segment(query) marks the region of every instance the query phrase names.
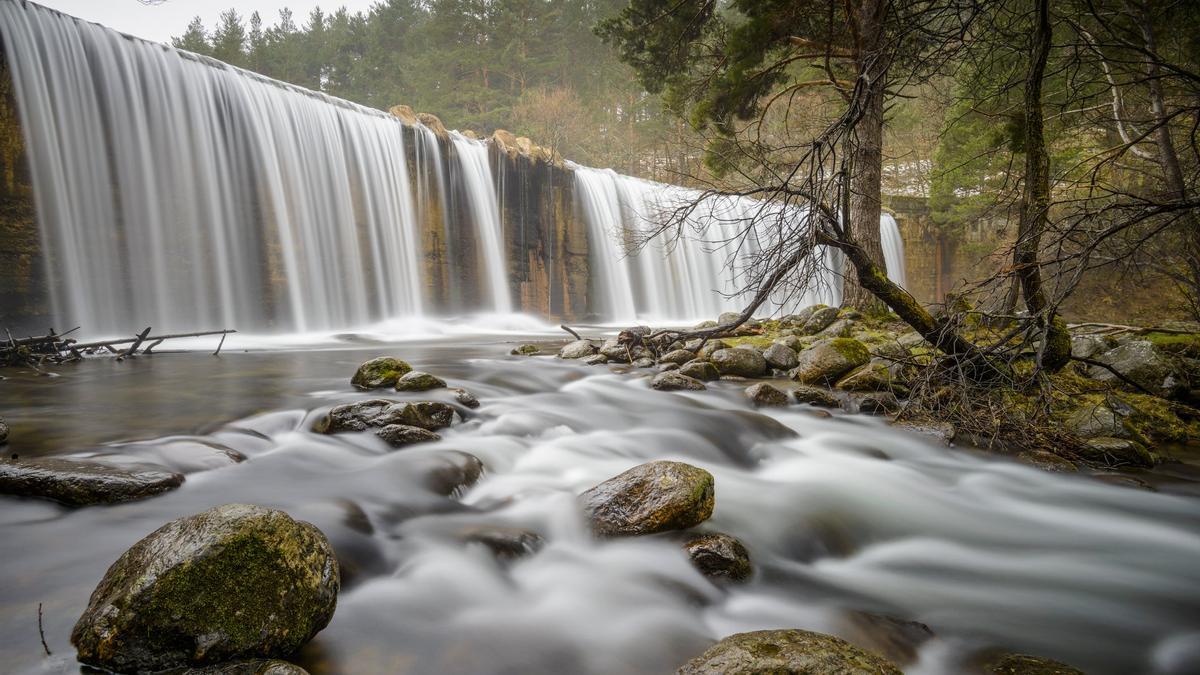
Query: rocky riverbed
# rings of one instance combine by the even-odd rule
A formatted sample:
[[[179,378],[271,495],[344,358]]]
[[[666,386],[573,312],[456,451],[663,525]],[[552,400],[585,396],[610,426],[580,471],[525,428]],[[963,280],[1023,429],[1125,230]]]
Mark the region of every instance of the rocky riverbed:
[[[251,504],[316,527],[336,555],[340,587],[333,616],[286,632],[317,635],[293,654],[287,643],[260,656],[286,655],[296,666],[259,659],[218,672],[447,672],[731,672],[749,656],[769,659],[748,667],[793,667],[815,657],[829,667],[916,672],[993,672],[1051,657],[1091,673],[1184,673],[1200,656],[1198,478],[1187,463],[1163,463],[1116,476],[1089,464],[1069,476],[889,425],[886,417],[850,414],[862,402],[830,377],[799,380],[784,374],[822,359],[804,355],[825,338],[766,333],[704,353],[702,348],[636,365],[604,355],[604,368],[556,357],[564,341],[530,340],[536,350],[488,339],[313,351],[174,355],[133,360],[119,369],[107,361],[72,364],[50,379],[10,372],[1,413],[11,428],[5,454],[17,463],[76,462],[134,475],[157,472],[183,480],[158,494],[138,494],[109,507],[9,495],[0,514],[6,584],[0,594],[0,650],[13,673],[77,672],[70,638],[105,572],[128,548],[165,525],[232,504]],[[362,363],[388,357],[377,379],[351,378]],[[234,509],[201,523],[274,517]],[[662,374],[677,374],[704,387],[662,387]],[[40,603],[50,657],[43,654],[36,619]]]

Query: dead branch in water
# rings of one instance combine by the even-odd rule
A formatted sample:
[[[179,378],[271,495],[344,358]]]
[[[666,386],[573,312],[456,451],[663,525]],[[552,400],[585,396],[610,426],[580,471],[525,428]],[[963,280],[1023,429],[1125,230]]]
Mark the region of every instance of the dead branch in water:
[[[7,341],[0,340],[0,365],[26,366],[36,369],[46,363],[60,363],[82,359],[86,355],[104,352],[115,355],[118,361],[139,354],[151,354],[153,349],[166,340],[183,338],[221,335],[221,340],[216,352],[218,356],[228,334],[238,332],[233,329],[157,335],[150,335],[151,328],[147,327],[133,337],[80,343],[66,335],[77,331],[78,327],[60,334],[51,329],[45,335],[16,338],[6,329]],[[121,350],[116,347],[129,345]]]
[[[43,628],[42,609],[42,603],[39,602],[38,609],[38,628],[42,646],[45,652],[46,656],[51,656],[51,652],[46,642]]]

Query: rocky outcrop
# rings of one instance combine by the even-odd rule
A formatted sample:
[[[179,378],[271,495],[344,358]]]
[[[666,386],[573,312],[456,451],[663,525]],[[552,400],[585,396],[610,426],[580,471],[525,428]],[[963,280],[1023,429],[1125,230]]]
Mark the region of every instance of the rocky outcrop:
[[[139,672],[211,664],[239,658],[285,656],[294,652],[328,624],[334,613],[340,582],[337,560],[325,536],[311,524],[295,521],[283,512],[250,505],[229,504],[171,522],[136,543],[108,569],[70,635],[82,663],[117,672]]]
[[[815,675],[901,675],[900,669],[880,656],[867,652],[837,637],[801,630],[765,630],[730,635],[679,669],[679,675],[762,675],[768,673]]]
[[[390,357],[379,357],[361,364],[352,378],[350,383],[356,388],[365,390],[394,387],[400,378],[412,370],[409,364],[401,360]]]
[[[580,502],[591,523],[594,532],[600,537],[632,536],[684,529],[697,525],[711,516],[715,500],[714,479],[710,473],[695,466],[673,461],[655,461],[637,466],[584,492],[580,497]]]
[[[0,494],[48,499],[70,506],[83,506],[131,501],[146,498],[179,487],[184,481],[183,475],[158,468],[122,469],[91,461],[44,457],[38,458],[0,460]]]

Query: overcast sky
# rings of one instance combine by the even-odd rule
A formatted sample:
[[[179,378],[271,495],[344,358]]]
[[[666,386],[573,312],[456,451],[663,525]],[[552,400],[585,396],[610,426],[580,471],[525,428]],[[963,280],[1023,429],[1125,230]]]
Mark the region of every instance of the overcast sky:
[[[161,4],[147,6],[136,0],[33,0],[38,3],[81,18],[99,23],[123,32],[160,42],[167,42],[173,36],[181,35],[193,17],[200,16],[210,30],[217,23],[218,14],[232,6],[243,16],[248,18],[253,11],[258,11],[268,26],[276,22],[279,9],[286,7],[292,9],[297,25],[303,25],[311,9],[319,5],[325,10],[334,10],[345,5],[351,12],[366,10],[378,0],[283,0],[167,0]]]

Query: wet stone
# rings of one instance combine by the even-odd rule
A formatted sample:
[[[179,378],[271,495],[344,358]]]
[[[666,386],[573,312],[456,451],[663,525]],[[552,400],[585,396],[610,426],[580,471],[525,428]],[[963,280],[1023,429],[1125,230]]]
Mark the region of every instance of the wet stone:
[[[433,401],[399,402],[382,399],[372,399],[364,401],[336,406],[321,420],[315,426],[315,431],[328,434],[352,431],[364,431],[370,428],[380,428],[388,425],[399,424],[414,426],[433,431],[450,426],[453,420],[454,410],[450,405]]]
[[[1046,658],[1022,654],[1005,653],[985,658],[983,665],[983,672],[987,675],[1084,675],[1082,671],[1061,662]]]
[[[474,409],[479,407],[480,403],[475,395],[466,389],[456,388],[451,390],[452,391],[457,402],[466,407]]]
[[[666,461],[654,461],[637,466],[584,492],[579,499],[592,524],[594,532],[600,537],[633,536],[690,528],[711,517],[715,499],[714,480],[710,473],[700,468],[680,462]]]
[[[564,359],[579,359],[587,357],[597,353],[597,348],[592,342],[585,340],[580,340],[569,343],[561,348],[557,357]]]
[[[360,365],[351,381],[353,386],[364,390],[393,387],[400,378],[412,370],[408,363],[391,357],[379,357],[368,361]]]
[[[603,354],[596,354],[585,357],[580,360],[584,365],[594,366],[601,365],[606,365],[609,361],[609,357]]]
[[[883,658],[863,650],[837,637],[808,631],[793,630],[767,630],[735,634],[723,639],[700,656],[687,663],[678,670],[679,675],[762,675],[770,673],[812,675],[902,675],[898,667]]]
[[[740,541],[729,535],[721,533],[706,533],[692,536],[684,542],[683,547],[695,567],[707,577],[730,581],[743,581],[751,576],[752,567],[748,551]]]
[[[431,431],[418,427],[401,424],[390,424],[379,429],[375,432],[377,436],[393,447],[401,447],[417,443],[441,440],[441,436]]]
[[[1073,463],[1066,459],[1047,451],[1032,450],[1017,454],[1017,460],[1046,471],[1055,472],[1074,472],[1078,469]]]
[[[696,379],[687,376],[679,372],[671,371],[660,373],[653,378],[650,383],[651,388],[661,391],[702,390],[706,389],[704,383]]]
[[[398,379],[395,385],[396,391],[409,391],[416,392],[444,388],[447,386],[445,381],[431,374],[420,371],[410,371]]]
[[[0,445],[6,444],[10,432],[10,428],[3,418],[0,418]]]
[[[775,406],[773,407],[785,406],[789,404],[789,398],[786,393],[768,383],[759,383],[746,388],[745,393],[756,406],[762,407]]]
[[[690,361],[679,368],[679,373],[692,378],[703,382],[710,381],[714,381],[720,379],[720,373],[714,364],[709,361]]]
[[[789,370],[797,366],[798,360],[796,350],[783,344],[777,342],[767,347],[763,352],[763,356],[772,369]]]
[[[632,365],[636,368],[652,368],[655,366],[655,362],[653,358],[647,357],[643,357],[635,360]]]
[[[664,354],[659,360],[660,363],[673,363],[678,365],[682,365],[697,358],[694,352],[683,349],[677,349]]]
[[[443,453],[439,453],[439,465],[430,472],[425,481],[426,486],[435,493],[447,496],[453,495],[475,484],[482,475],[484,468],[482,461],[477,457],[468,453],[459,451],[450,451]]]
[[[745,377],[759,377],[767,373],[767,362],[763,355],[752,349],[733,348],[714,351],[710,358],[722,375],[733,375]]]
[[[229,662],[207,667],[191,668],[173,673],[172,675],[309,675],[307,671],[300,667],[282,660],[274,659],[254,659],[249,660]]]
[[[117,468],[94,462],[60,458],[0,459],[0,494],[48,499],[70,506],[81,506],[124,502],[147,498],[178,487],[185,481],[183,475],[156,468]]]
[[[792,396],[797,402],[809,404],[813,406],[835,408],[841,406],[838,398],[829,391],[820,387],[810,386],[799,386],[792,390]]]

